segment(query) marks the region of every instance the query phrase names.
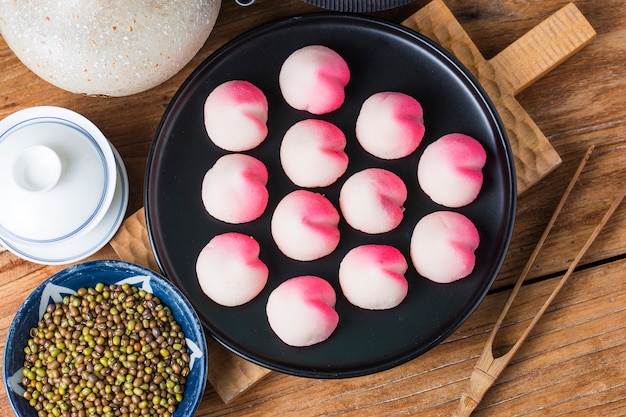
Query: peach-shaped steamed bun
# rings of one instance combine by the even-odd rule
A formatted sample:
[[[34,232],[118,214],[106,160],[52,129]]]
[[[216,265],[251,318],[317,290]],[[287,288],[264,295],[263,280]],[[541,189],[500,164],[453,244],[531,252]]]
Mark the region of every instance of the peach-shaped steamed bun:
[[[472,221],[460,213],[449,211],[439,211],[428,214],[419,221],[415,227],[410,242],[410,255],[414,266],[419,274],[435,282],[442,283],[449,283],[468,276],[473,270],[475,265],[475,251],[478,247],[480,240],[478,231]]]
[[[368,244],[353,248],[345,256],[340,264],[338,276],[340,285],[343,293],[350,303],[363,309],[376,310],[390,309],[399,305],[406,297],[408,290],[408,283],[404,276],[408,268],[407,260],[398,249],[388,245]]]
[[[250,301],[258,295],[267,283],[268,275],[268,268],[259,258],[260,248],[258,243],[250,236],[235,232],[229,232],[213,237],[201,251],[196,261],[196,270],[198,281],[203,292],[211,299],[218,304],[229,307],[241,305]]]
[[[339,317],[334,308],[336,301],[335,291],[327,281],[317,276],[300,276],[289,279],[281,284],[270,294],[266,307],[266,312],[270,327],[283,342],[291,346],[300,347],[313,345],[324,341],[329,338],[338,325]]]
[[[418,164],[417,177],[421,188],[434,202],[447,207],[456,208],[468,205],[476,199],[482,187],[483,181],[482,169],[486,162],[486,153],[484,147],[475,139],[464,134],[454,133],[444,136],[429,145],[424,151]]]
[[[422,107],[416,99],[406,94],[397,92],[378,92],[366,99],[362,106],[356,122],[356,138],[365,151],[379,158],[387,160],[403,158],[414,152],[422,141],[425,131]]]
[[[271,220],[271,233],[276,244],[282,253],[290,258],[301,261],[309,261],[318,259],[331,253],[336,249],[340,239],[340,233],[338,227],[339,219],[339,213],[330,201],[320,194],[305,190],[297,190],[288,194],[278,203]]]
[[[279,86],[285,100],[289,105],[298,110],[303,110],[318,115],[329,113],[340,108],[345,99],[344,89],[350,79],[350,70],[344,59],[335,51],[325,46],[319,45],[309,45],[295,51],[284,61],[279,74]]]
[[[216,162],[206,173],[202,183],[201,196],[204,205],[209,214],[217,219],[227,223],[236,224],[249,222],[260,217],[266,208],[269,196],[266,186],[268,179],[268,171],[264,164],[254,157],[243,154],[228,154],[219,158]]]
[[[241,80],[232,80],[224,83],[215,88],[206,99],[204,107],[204,119],[206,131],[211,141],[217,146],[227,151],[238,152],[253,149],[263,142],[267,136],[268,104],[266,97],[260,89],[250,82]]]
[[[403,218],[404,204],[407,198],[407,188],[403,181],[395,174],[390,171],[379,168],[369,168],[354,174],[346,180],[341,189],[339,204],[344,217],[348,224],[356,229],[369,234],[376,234],[385,233],[394,229],[399,225]]]
[[[346,143],[345,135],[337,126],[324,120],[312,119],[306,119],[298,122],[288,129],[283,138],[280,149],[280,158],[282,166],[286,174],[293,183],[301,187],[324,187],[332,184],[346,171],[348,164],[348,157],[344,150]]]

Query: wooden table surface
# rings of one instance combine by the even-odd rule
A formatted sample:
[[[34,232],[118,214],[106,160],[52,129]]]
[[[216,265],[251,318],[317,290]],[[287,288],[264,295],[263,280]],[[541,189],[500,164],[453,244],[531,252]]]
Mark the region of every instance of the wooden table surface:
[[[618,0],[582,0],[574,2],[598,33],[591,43],[516,97],[562,158],[560,166],[518,198],[518,209],[512,242],[501,272],[488,295],[468,321],[441,344],[425,354],[397,368],[369,376],[339,380],[304,379],[273,372],[227,405],[208,385],[197,416],[235,415],[239,416],[388,415],[450,416],[512,287],[541,234],[586,149],[593,143],[596,148],[527,280],[496,344],[501,349],[506,349],[539,308],[615,197],[626,185],[626,3]],[[620,207],[582,261],[580,267],[563,289],[512,361],[474,413],[478,416],[551,415],[609,416],[626,415],[626,204]],[[116,146],[126,165],[130,180],[129,216],[142,206],[145,163],[157,124],[172,96],[190,72],[219,47],[240,33],[277,18],[320,10],[298,0],[279,1],[259,0],[251,7],[244,8],[225,0],[213,33],[193,61],[169,81],[145,93],[122,98],[95,98],[68,93],[42,81],[18,60],[0,36],[0,119],[23,108],[39,105],[55,105],[75,110],[92,120]],[[492,57],[567,3],[566,1],[448,0],[444,1],[485,57]],[[21,302],[43,280],[62,267],[31,264],[0,248],[0,346],[3,350],[6,331]],[[428,0],[418,0],[407,6],[374,14],[399,23],[427,4]],[[0,390],[0,415],[11,415],[4,388]],[[92,258],[118,258],[108,245]]]

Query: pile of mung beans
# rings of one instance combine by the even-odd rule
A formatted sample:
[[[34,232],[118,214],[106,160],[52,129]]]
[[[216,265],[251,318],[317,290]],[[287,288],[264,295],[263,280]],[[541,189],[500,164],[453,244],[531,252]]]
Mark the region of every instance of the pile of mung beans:
[[[156,296],[129,284],[109,285],[99,283],[92,287],[79,289],[74,295],[64,297],[62,302],[48,305],[45,315],[30,332],[30,337],[25,348],[25,363],[22,383],[26,390],[25,397],[37,411],[39,417],[56,417],[171,416],[182,400],[190,361],[184,333],[167,306]]]

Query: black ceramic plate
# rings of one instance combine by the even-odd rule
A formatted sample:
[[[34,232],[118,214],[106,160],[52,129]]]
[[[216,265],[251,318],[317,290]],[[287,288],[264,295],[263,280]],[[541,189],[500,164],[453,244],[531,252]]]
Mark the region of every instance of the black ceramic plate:
[[[149,234],[157,259],[164,272],[189,298],[209,332],[221,343],[241,356],[271,369],[306,377],[333,378],[358,376],[390,368],[422,354],[445,339],[467,319],[485,295],[499,270],[509,243],[515,212],[515,189],[512,157],[503,127],[490,102],[470,74],[454,59],[434,43],[414,32],[400,26],[368,17],[327,13],[285,19],[258,28],[230,42],[207,59],[188,79],[173,98],[159,126],[148,161],[145,204]],[[283,174],[278,155],[282,136],[291,125],[312,115],[291,109],[283,100],[278,85],[278,73],[283,62],[293,50],[312,44],[323,44],[335,50],[344,57],[351,69],[351,79],[346,89],[346,102],[339,110],[321,117],[342,128],[348,139],[347,153],[351,156],[348,171],[335,185],[320,190],[337,206],[340,186],[349,175],[364,168],[376,166],[389,169],[403,178],[410,190],[404,220],[396,230],[384,235],[368,235],[354,231],[342,219],[340,223],[341,243],[334,253],[315,262],[299,262],[288,259],[279,252],[270,235],[270,216],[281,197],[297,188]],[[477,138],[486,148],[487,154],[483,188],[475,203],[458,210],[476,223],[481,237],[475,270],[470,276],[451,284],[435,284],[417,274],[412,266],[407,273],[410,293],[399,307],[385,311],[364,311],[347,303],[338,285],[337,273],[339,262],[350,248],[363,243],[385,243],[398,247],[411,262],[407,251],[413,227],[424,214],[444,208],[431,202],[420,190],[416,180],[416,166],[424,146],[450,132],[461,132]],[[249,80],[264,91],[269,103],[268,139],[249,153],[265,163],[270,173],[268,209],[260,219],[251,223],[233,226],[214,220],[203,208],[200,191],[204,174],[224,152],[212,144],[204,130],[203,105],[208,94],[219,84],[232,79]],[[261,258],[269,266],[270,276],[267,286],[257,298],[243,306],[231,308],[218,306],[205,296],[197,283],[195,264],[199,252],[213,236],[229,231],[239,231],[253,236],[261,245]],[[337,292],[338,328],[327,341],[305,348],[290,347],[281,342],[270,329],[265,314],[266,301],[271,291],[285,279],[304,274],[318,275],[328,280]],[[383,161],[364,153],[354,138],[354,126],[362,101],[378,91],[401,91],[418,99],[423,106],[426,132],[422,145],[413,155],[396,161]]]

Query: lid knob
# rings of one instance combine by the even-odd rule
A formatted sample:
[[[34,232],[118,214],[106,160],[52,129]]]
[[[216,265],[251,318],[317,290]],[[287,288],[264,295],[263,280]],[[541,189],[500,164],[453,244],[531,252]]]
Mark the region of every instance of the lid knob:
[[[14,161],[12,173],[15,184],[25,191],[33,193],[43,193],[51,190],[57,183],[61,177],[62,169],[61,159],[55,151],[49,147],[41,145],[34,145],[21,150],[17,155]]]

